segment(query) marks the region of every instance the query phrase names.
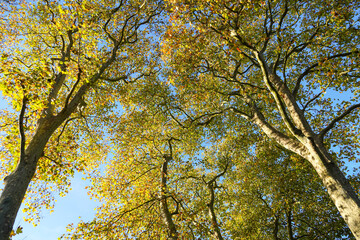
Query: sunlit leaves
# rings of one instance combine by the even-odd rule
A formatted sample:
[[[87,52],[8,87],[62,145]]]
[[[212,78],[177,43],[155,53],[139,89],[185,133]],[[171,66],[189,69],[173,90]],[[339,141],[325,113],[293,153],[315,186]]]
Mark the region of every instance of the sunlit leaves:
[[[0,59],[0,89],[15,111],[19,111],[22,106],[25,110],[24,121],[19,123],[12,114],[4,113],[4,125],[2,129],[2,177],[8,175],[17,165],[20,152],[20,144],[18,124],[22,124],[24,131],[25,149],[44,122],[45,118],[59,119],[64,114],[70,115],[65,119],[61,120],[59,126],[55,131],[41,154],[35,175],[28,190],[25,209],[29,214],[29,221],[38,220],[41,207],[53,208],[55,193],[64,196],[70,189],[70,180],[75,171],[90,171],[95,168],[97,162],[106,158],[108,150],[104,138],[106,131],[103,127],[119,103],[126,100],[123,89],[126,84],[153,74],[157,60],[156,44],[151,44],[148,26],[160,12],[161,4],[156,1],[149,2],[145,5],[143,1],[60,1],[22,1],[17,4],[1,7],[2,36],[0,40],[2,45]],[[28,100],[26,106],[22,105],[24,97]],[[67,113],[70,104],[73,104],[71,112]],[[120,75],[124,78],[116,79]]]
[[[311,1],[191,1],[173,0],[165,1],[165,14],[153,22],[155,15],[160,14],[163,4],[157,1],[38,1],[0,8],[2,25],[0,65],[0,88],[15,110],[20,110],[23,97],[28,99],[24,124],[27,144],[31,139],[44,116],[60,116],[79,92],[77,106],[54,132],[43,152],[28,195],[27,212],[39,211],[42,205],[51,209],[53,201],[52,191],[58,191],[61,196],[70,190],[70,179],[76,171],[87,171],[92,184],[89,188],[91,197],[97,198],[103,202],[94,221],[88,223],[82,222],[73,232],[73,238],[86,239],[108,237],[116,239],[131,238],[166,239],[168,230],[161,213],[160,203],[164,194],[161,167],[167,156],[171,155],[167,177],[166,198],[179,234],[185,239],[200,237],[205,239],[213,236],[214,224],[209,217],[210,195],[216,199],[212,202],[225,238],[268,238],[276,232],[278,238],[285,238],[287,222],[293,225],[294,237],[325,235],[330,238],[348,233],[332,208],[327,206],[328,199],[324,195],[318,182],[308,180],[315,178],[302,158],[293,156],[273,143],[269,143],[254,125],[254,112],[260,111],[269,125],[292,140],[304,143],[309,134],[317,133],[359,99],[358,1],[335,2]],[[337,163],[344,168],[344,160],[359,160],[359,120],[356,114],[350,114],[331,129],[324,140],[326,147],[342,157]],[[19,146],[16,115],[4,112],[2,143],[3,174],[16,168]],[[295,114],[302,115],[309,125],[306,133],[296,135],[290,124],[302,129],[297,121],[284,93],[280,91],[284,86],[288,87],[293,103],[302,108]],[[336,92],[346,92],[350,97],[339,102]],[[270,75],[278,77],[279,84],[269,81]],[[331,228],[326,234],[323,226]],[[314,212],[323,214],[315,217]]]

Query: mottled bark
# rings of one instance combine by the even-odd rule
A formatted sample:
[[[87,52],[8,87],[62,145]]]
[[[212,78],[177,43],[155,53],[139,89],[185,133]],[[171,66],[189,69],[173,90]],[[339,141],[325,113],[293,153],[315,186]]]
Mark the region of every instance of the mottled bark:
[[[295,141],[294,139],[289,138],[278,132],[270,128],[268,124],[264,120],[255,115],[254,122],[271,138],[275,140],[284,147],[298,154],[308,160],[312,165],[318,174],[329,194],[332,200],[352,232],[357,239],[360,239],[360,202],[358,197],[351,185],[331,157],[326,148],[312,138],[303,139],[303,143]]]
[[[317,153],[309,154],[308,160],[312,165],[315,169],[327,190],[332,200],[350,229],[356,239],[360,239],[360,201],[357,195],[349,182],[336,164],[332,159],[321,154],[325,149],[320,150],[315,148]]]
[[[264,57],[260,52],[254,52],[263,74],[264,81],[274,98],[283,121],[289,133],[289,135],[279,131],[269,124],[259,109],[257,108],[255,103],[252,103],[253,117],[251,120],[261,128],[267,136],[273,139],[278,143],[289,150],[300,155],[309,161],[315,169],[327,190],[329,195],[350,229],[356,238],[360,240],[360,201],[354,190],[332,158],[328,151],[323,144],[324,132],[328,131],[327,128],[318,134],[315,134],[297,103],[294,96],[287,86],[272,70],[267,64]],[[349,114],[353,108],[345,113]],[[340,119],[345,117],[344,113]]]

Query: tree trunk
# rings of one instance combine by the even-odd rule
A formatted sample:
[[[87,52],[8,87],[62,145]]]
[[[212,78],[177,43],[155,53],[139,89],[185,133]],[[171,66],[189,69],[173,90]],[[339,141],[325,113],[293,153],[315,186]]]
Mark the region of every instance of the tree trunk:
[[[29,161],[20,163],[14,172],[10,175],[6,177],[5,182],[5,186],[0,198],[0,240],[8,240],[13,227],[14,222],[22,201],[26,192],[28,186],[35,172],[36,168],[36,161]]]
[[[310,137],[302,137],[300,141],[289,137],[278,131],[267,122],[261,112],[255,107],[254,108],[255,113],[252,119],[252,121],[260,127],[269,138],[273,139],[282,146],[293,152],[298,154],[308,160],[314,168],[322,181],[335,205],[356,239],[360,239],[360,201],[353,188],[334,161],[331,156],[323,145],[321,139],[315,134]]]
[[[168,233],[168,238],[172,240],[177,240],[178,238],[178,232],[177,232],[175,223],[173,222],[172,215],[169,209],[167,201],[167,174],[168,174],[167,170],[168,162],[173,158],[169,156],[164,156],[165,161],[162,165],[161,170],[161,179],[160,200],[160,208],[162,217],[164,222],[167,227]]]
[[[278,215],[275,215],[274,226],[273,232],[273,236],[274,240],[279,240],[278,234],[279,228],[279,219]]]
[[[292,213],[291,206],[289,206],[289,209],[285,209],[287,221],[287,225],[288,239],[290,240],[294,240],[293,234],[292,223]]]
[[[210,201],[207,205],[209,210],[209,215],[214,232],[214,238],[218,240],[223,240],[223,238],[221,232],[216,216],[214,208],[215,198],[215,196],[213,182],[209,182],[207,185],[210,195]]]
[[[5,186],[0,198],[0,240],[8,240],[18,211],[30,182],[35,173],[39,158],[42,156],[44,148],[54,131],[60,126],[70,113],[65,114],[60,114],[56,117],[50,117],[44,118],[39,121],[39,125],[36,131],[18,164],[14,171],[4,179]]]
[[[298,154],[308,160],[315,169],[327,190],[332,200],[355,237],[360,240],[360,201],[354,190],[332,158],[328,151],[323,144],[323,136],[326,132],[325,129],[319,134],[315,134],[311,128],[303,112],[298,105],[293,94],[287,86],[273,70],[268,66],[262,53],[254,52],[263,73],[264,82],[276,101],[277,107],[287,130],[291,133],[290,137],[279,131],[266,121],[263,115],[256,105],[252,104],[254,115],[251,120],[261,128],[267,136],[278,142],[279,144],[293,152]]]
[[[325,156],[318,152],[326,152],[324,148],[320,151],[320,149],[313,149],[317,152],[312,151],[308,158],[309,161],[315,169],[327,190],[329,195],[356,239],[360,239],[360,201],[356,193],[353,188],[339,168],[330,156]]]

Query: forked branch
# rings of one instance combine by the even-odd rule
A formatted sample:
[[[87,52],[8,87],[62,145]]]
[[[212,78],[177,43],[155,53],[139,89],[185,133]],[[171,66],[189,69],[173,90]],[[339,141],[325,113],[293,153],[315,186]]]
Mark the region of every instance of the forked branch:
[[[323,141],[324,137],[328,131],[329,132],[335,125],[335,124],[343,119],[348,115],[354,110],[358,108],[360,108],[360,104],[355,104],[351,106],[348,109],[340,115],[333,119],[329,124],[329,125],[322,130],[321,130],[319,134],[319,138]]]
[[[354,51],[343,53],[333,55],[322,59],[318,62],[311,65],[307,68],[305,70],[303,73],[301,73],[296,82],[296,84],[294,88],[292,93],[295,98],[301,86],[301,81],[310,73],[312,72],[314,68],[318,67],[320,64],[325,62],[325,61],[341,57],[345,57],[354,54],[359,53],[360,51],[356,50],[357,51]]]

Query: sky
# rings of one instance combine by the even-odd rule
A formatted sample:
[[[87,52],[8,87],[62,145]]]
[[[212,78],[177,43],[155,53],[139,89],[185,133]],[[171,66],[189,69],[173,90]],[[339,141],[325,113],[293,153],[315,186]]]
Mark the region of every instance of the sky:
[[[72,189],[68,195],[64,197],[56,197],[57,201],[55,204],[54,212],[50,213],[46,210],[43,211],[42,218],[39,224],[35,227],[31,224],[28,223],[23,220],[24,213],[20,210],[14,224],[14,230],[20,225],[23,229],[23,233],[18,235],[13,239],[18,240],[49,240],[58,239],[62,234],[66,233],[66,226],[71,223],[76,223],[80,221],[80,217],[83,221],[92,220],[95,215],[95,210],[94,210],[99,203],[89,199],[87,192],[84,188],[87,184],[86,180],[82,180],[82,176],[78,172],[75,176],[72,182]]]

